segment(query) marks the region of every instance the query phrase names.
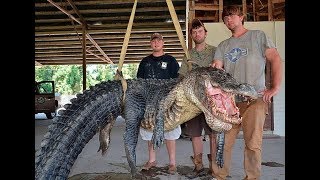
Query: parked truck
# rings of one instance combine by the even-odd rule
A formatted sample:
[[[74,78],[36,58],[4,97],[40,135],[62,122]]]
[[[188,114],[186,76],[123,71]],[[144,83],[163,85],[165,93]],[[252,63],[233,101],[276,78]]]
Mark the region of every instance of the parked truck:
[[[41,81],[39,82],[35,81],[35,113],[45,113],[46,117],[49,119],[51,119],[55,117],[56,115],[56,111],[57,109],[59,104],[57,98],[56,100],[56,95],[55,90],[54,81]]]

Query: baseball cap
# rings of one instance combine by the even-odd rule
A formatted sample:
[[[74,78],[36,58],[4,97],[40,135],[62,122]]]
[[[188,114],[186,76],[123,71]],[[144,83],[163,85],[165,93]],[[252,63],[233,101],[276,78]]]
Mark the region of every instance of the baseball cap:
[[[189,30],[196,29],[202,26],[203,27],[205,31],[207,31],[203,23],[198,19],[193,19],[191,25],[191,29]]]
[[[162,40],[163,38],[161,34],[159,33],[153,33],[151,36],[150,41],[156,38],[158,38]]]

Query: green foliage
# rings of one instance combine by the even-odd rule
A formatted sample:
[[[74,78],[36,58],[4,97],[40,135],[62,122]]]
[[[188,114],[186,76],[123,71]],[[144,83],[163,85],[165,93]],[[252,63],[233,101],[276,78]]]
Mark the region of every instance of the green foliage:
[[[83,81],[82,66],[80,65],[50,65],[45,66],[35,66],[35,80],[38,81],[51,80],[55,81],[55,92],[59,92],[60,94],[69,95],[73,95],[82,92],[83,87],[82,85]],[[118,66],[114,64],[103,64],[95,65],[89,64],[91,65],[87,65],[86,77],[86,84],[87,90],[91,86],[109,80],[113,80]],[[138,67],[138,63],[134,64],[124,64],[122,70],[123,75],[125,79],[132,79],[136,78],[136,75]]]
[[[132,79],[136,78],[136,76],[139,64],[137,63],[133,64],[124,64],[123,67],[122,72],[125,79]]]
[[[52,80],[54,72],[55,66],[42,66],[40,69],[37,65],[35,69],[37,76],[36,74],[35,80],[38,81]]]
[[[72,65],[69,70],[68,73],[66,80],[67,85],[70,87],[71,92],[68,93],[74,94],[82,91],[82,86],[81,79],[83,78],[82,75],[82,69],[79,69],[82,67],[78,66]]]

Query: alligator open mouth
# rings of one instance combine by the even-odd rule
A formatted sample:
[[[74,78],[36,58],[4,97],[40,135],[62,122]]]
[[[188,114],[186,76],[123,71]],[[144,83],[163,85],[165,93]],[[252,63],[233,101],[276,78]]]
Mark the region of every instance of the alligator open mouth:
[[[232,124],[240,124],[242,120],[239,109],[236,104],[236,97],[244,97],[249,101],[257,99],[258,95],[253,86],[249,84],[245,83],[240,83],[235,80],[230,74],[226,73],[222,70],[218,69],[211,69],[211,71],[201,74],[203,83],[200,82],[201,80],[199,76],[199,80],[193,83],[199,84],[198,89],[204,89],[205,92],[198,91],[197,93],[198,100],[202,105],[198,104],[198,106],[205,115],[206,121],[210,128],[218,132],[222,132],[230,130],[232,128]]]
[[[213,87],[211,83],[207,81],[205,83],[207,99],[208,99],[208,103],[209,109],[214,117],[223,121],[224,122],[234,124],[240,124],[242,121],[242,117],[240,117],[240,114],[239,109],[236,105],[235,100],[235,94],[231,92],[227,92],[222,89],[218,87]]]

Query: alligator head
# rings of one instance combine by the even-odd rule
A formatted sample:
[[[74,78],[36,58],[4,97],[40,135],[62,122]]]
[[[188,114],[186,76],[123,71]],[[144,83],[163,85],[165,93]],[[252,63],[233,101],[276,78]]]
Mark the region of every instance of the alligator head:
[[[173,129],[178,125],[183,123],[202,113],[205,115],[206,121],[210,128],[218,132],[222,132],[230,130],[233,124],[237,124],[241,123],[242,118],[241,118],[238,107],[236,106],[235,99],[236,96],[248,98],[250,100],[257,99],[258,95],[253,86],[237,82],[231,75],[220,69],[209,67],[201,67],[193,70],[187,75],[172,89],[167,97],[163,99],[160,105],[162,109],[160,113],[163,113],[164,125],[164,130],[169,130]],[[159,118],[163,118],[160,115]]]
[[[256,99],[257,99],[258,95],[254,88],[250,85],[245,83],[242,84],[236,81],[231,75],[227,73],[223,70],[212,68],[212,70],[207,71],[203,72],[200,68],[197,74],[197,77],[202,76],[203,81],[195,82],[198,86],[198,88],[204,89],[206,93],[205,94],[195,91],[197,99],[194,100],[205,115],[206,121],[211,128],[216,131],[221,132],[230,130],[233,124],[239,124],[242,122],[242,118],[240,115],[239,108],[236,106],[235,99],[236,96],[240,97],[244,97],[250,101]]]

